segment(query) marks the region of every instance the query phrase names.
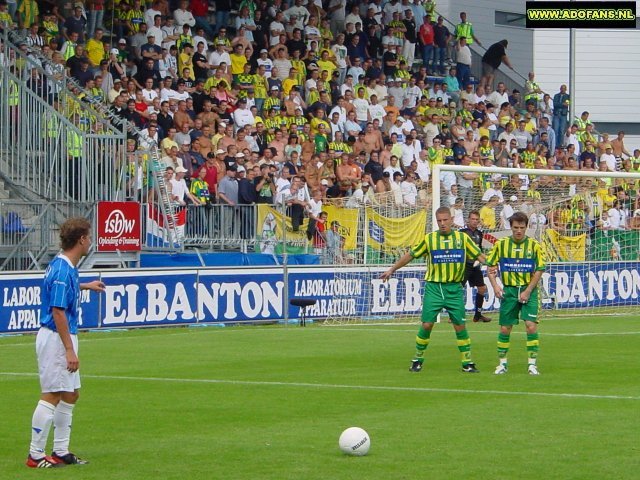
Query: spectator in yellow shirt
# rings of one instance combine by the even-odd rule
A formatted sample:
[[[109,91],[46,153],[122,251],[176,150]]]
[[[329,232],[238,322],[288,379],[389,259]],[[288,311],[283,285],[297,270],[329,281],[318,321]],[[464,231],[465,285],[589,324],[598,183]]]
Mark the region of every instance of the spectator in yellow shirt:
[[[326,70],[328,73],[327,78],[333,78],[333,73],[337,68],[336,62],[331,59],[330,60],[329,51],[323,50],[321,55],[321,59],[316,62],[318,66],[321,71]]]
[[[189,77],[193,82],[195,79],[193,65],[192,56],[193,58],[193,46],[190,44],[184,44],[181,52],[178,56],[178,70],[182,73],[185,69],[189,69]]]
[[[488,230],[495,230],[497,226],[496,208],[499,202],[499,197],[496,195],[492,196],[480,210],[480,215],[481,223],[484,228]]]
[[[86,46],[86,50],[88,58],[93,68],[97,68],[100,66],[100,62],[104,59],[108,59],[104,48],[104,44],[102,40],[104,32],[101,28],[97,28],[94,33],[94,37],[88,40]]]
[[[298,75],[297,77],[298,71],[294,68],[289,69],[289,75],[282,83],[282,89],[285,96],[288,96],[293,86],[299,85],[298,80]]]
[[[234,47],[234,51],[230,54],[231,66],[231,73],[234,77],[243,73],[244,69],[244,65],[247,63],[247,59],[244,53],[244,48],[240,43]]]

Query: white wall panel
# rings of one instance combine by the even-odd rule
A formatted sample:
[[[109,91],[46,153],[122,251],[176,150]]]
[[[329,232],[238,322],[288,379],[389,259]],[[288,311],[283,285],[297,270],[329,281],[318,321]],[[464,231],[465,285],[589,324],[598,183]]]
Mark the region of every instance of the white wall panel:
[[[485,48],[503,39],[507,39],[509,43],[507,52],[512,64],[517,71],[526,76],[533,64],[533,50],[532,45],[533,31],[522,28],[504,26],[495,24],[495,10],[524,14],[526,2],[522,0],[503,1],[495,0],[450,0],[448,7],[450,12],[450,20],[455,23],[459,23],[459,13],[464,10],[467,14],[467,19],[473,24],[475,34],[481,41]]]

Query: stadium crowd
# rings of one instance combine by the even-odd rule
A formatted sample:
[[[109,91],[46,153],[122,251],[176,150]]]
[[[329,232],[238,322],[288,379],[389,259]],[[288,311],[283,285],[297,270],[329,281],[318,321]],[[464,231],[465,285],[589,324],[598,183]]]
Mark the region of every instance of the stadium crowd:
[[[132,165],[154,145],[158,146],[173,200],[180,205],[221,203],[226,205],[285,204],[296,230],[306,215],[319,220],[323,202],[337,202],[349,208],[373,203],[412,208],[428,204],[430,173],[434,164],[576,170],[640,172],[640,150],[626,151],[623,132],[611,136],[597,132],[587,112],[569,120],[570,96],[564,84],[556,94],[542,91],[530,72],[523,91],[508,91],[503,82],[494,82],[494,72],[503,64],[511,69],[506,39],[489,46],[482,57],[482,79],[470,78],[471,44],[481,44],[463,11],[455,28],[447,28],[433,1],[389,0],[355,1],[333,0],[214,1],[122,0],[112,7],[101,0],[46,3],[23,0],[0,4],[0,26],[24,31],[20,49],[29,61],[14,58],[0,59],[61,112],[90,132],[102,129],[81,102],[106,104],[113,115],[137,126],[137,132],[129,131],[128,150]],[[538,219],[564,231],[583,230],[589,225],[618,229],[630,228],[635,187],[621,179],[601,182],[560,177],[446,172],[442,177],[442,204],[451,206],[457,224],[462,227],[469,211],[479,209],[483,228],[490,230],[508,227],[509,211],[551,202]],[[38,65],[52,78],[73,77],[81,87],[76,107],[57,102],[60,85],[39,74]],[[131,197],[140,199],[148,178],[139,178],[146,170],[131,166]],[[627,213],[617,215],[617,205]],[[558,206],[556,199],[570,199]]]

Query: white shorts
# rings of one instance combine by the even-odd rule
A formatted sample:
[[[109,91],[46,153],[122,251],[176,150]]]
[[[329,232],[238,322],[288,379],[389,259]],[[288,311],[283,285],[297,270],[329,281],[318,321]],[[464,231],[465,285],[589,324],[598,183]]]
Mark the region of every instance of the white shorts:
[[[36,340],[36,350],[38,365],[41,388],[41,393],[66,392],[73,392],[81,387],[79,371],[73,372],[68,372],[65,350],[64,346],[58,333],[51,330],[45,327],[41,327],[38,332]],[[71,339],[77,356],[78,353],[78,342],[77,335],[71,335]]]

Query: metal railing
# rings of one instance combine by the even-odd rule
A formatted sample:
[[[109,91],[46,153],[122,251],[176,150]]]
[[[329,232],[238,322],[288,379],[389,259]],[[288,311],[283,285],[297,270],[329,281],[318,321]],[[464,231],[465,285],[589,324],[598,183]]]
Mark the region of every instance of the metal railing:
[[[125,120],[113,114],[105,103],[94,97],[94,92],[86,91],[72,78],[66,76],[63,61],[57,63],[37,50],[31,51],[24,47],[24,39],[14,32],[3,31],[2,36],[0,71],[0,176],[15,193],[43,207],[53,202],[69,204],[64,207],[52,209],[52,216],[43,215],[40,220],[49,222],[48,228],[42,225],[37,229],[55,231],[68,212],[88,212],[84,205],[95,206],[96,202],[103,200],[123,200],[127,195],[127,172],[126,149],[127,133],[138,136],[141,132]],[[145,151],[155,200],[171,236],[175,237],[173,210],[162,176],[160,154],[155,145]],[[30,243],[34,235],[31,231],[20,239],[18,246],[13,241],[3,244],[4,251],[0,261],[1,268],[10,269],[17,267],[39,265],[39,257],[46,258],[46,254],[35,252]],[[57,239],[48,238],[48,243],[40,243],[42,253],[56,249]],[[5,256],[7,252],[16,257],[15,263]],[[174,238],[170,245],[177,245],[180,239]]]
[[[83,216],[87,218],[91,216],[92,204],[50,203],[38,203],[10,200],[0,201],[0,271],[15,270],[39,270],[44,268],[48,262],[59,250],[58,225],[58,219],[74,216]]]
[[[68,88],[70,80],[65,77],[63,65],[55,65],[50,59],[35,51],[22,50],[15,43],[21,40],[13,34],[10,40],[5,31],[1,52],[6,63],[0,66],[0,88],[2,95],[0,106],[0,146],[2,150],[3,174],[6,179],[46,201],[94,202],[102,199],[118,197],[114,174],[123,164],[126,135],[88,102],[85,94]]]
[[[516,70],[511,71],[501,68],[495,71],[493,83],[494,88],[499,82],[503,82],[510,93],[514,89],[518,89],[524,97],[525,92],[524,88],[526,77]],[[469,45],[472,56],[471,74],[477,82],[482,78],[482,57],[487,49],[474,43]],[[435,11],[436,14],[443,17],[445,23],[451,30],[452,36],[455,29],[456,24],[452,22],[445,16]],[[450,46],[452,53],[456,51]]]

